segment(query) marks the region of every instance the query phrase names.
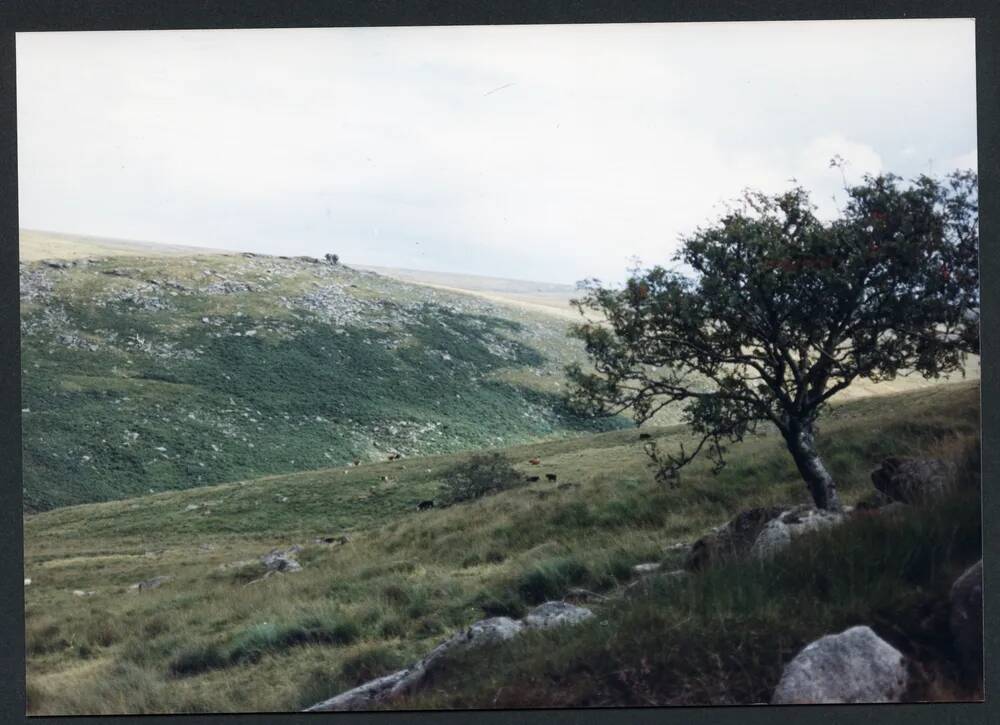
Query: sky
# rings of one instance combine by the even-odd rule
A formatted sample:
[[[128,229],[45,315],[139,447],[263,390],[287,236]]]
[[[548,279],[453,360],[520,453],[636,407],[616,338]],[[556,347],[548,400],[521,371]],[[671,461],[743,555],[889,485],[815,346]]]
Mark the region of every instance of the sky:
[[[846,159],[846,181],[887,170],[906,177],[976,167],[974,20],[799,21],[795,22],[21,33],[16,37],[20,227],[25,228],[277,254],[339,254],[343,262],[570,283],[590,277],[618,283],[633,263],[668,264],[682,236],[711,221],[746,187],[777,193],[797,183],[810,190],[822,216],[832,217],[843,200],[844,177],[828,163],[835,154]]]

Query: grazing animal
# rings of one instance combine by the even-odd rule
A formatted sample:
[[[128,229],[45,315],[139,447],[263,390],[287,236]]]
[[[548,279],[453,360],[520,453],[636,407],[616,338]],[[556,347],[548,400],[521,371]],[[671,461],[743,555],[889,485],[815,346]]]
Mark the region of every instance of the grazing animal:
[[[389,477],[385,475],[384,474],[381,478],[382,483],[383,482],[387,482],[389,481]]]
[[[528,476],[526,477],[526,481],[531,482],[535,482],[539,481],[540,477],[536,475],[537,476]]]
[[[359,466],[360,465],[360,461],[359,459],[355,459],[353,462],[354,467],[355,466]]]
[[[541,460],[537,458],[533,458],[529,460],[529,463],[533,465],[539,465]]]
[[[639,435],[639,439],[642,440],[647,440],[651,438],[651,434],[647,433],[640,433]]]
[[[388,456],[388,460],[391,461],[397,460],[401,458],[401,454],[397,453],[395,453]]]
[[[551,473],[547,473],[546,476],[546,480],[550,482],[555,482],[557,479],[557,474]]]
[[[434,506],[434,500],[425,500],[418,503],[417,508],[421,511],[433,508]]]

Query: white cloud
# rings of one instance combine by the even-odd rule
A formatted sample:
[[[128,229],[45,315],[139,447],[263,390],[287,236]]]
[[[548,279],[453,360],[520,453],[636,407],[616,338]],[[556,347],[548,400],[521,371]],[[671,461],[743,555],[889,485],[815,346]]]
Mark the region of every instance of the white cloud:
[[[633,254],[651,262],[666,261],[679,235],[694,228],[747,185],[777,191],[797,178],[829,214],[842,179],[828,161],[836,153],[848,160],[848,176],[889,169],[906,175],[925,170],[927,158],[975,158],[975,125],[972,21],[861,21],[820,23],[689,24],[18,34],[17,44],[21,226],[146,239],[314,254],[333,248],[349,261],[570,281],[588,276],[619,277]]]

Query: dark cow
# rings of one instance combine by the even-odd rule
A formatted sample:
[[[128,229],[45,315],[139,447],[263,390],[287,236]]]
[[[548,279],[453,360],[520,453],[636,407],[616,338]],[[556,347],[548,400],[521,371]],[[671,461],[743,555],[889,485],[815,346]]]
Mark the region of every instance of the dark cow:
[[[419,511],[427,510],[433,508],[435,504],[433,500],[425,500],[418,503],[417,507]]]
[[[532,465],[539,465],[541,460],[537,458],[533,458],[528,461]]]
[[[647,440],[651,438],[651,434],[647,433],[640,433],[639,435],[639,439],[642,440]]]
[[[547,481],[551,482],[555,482],[557,479],[557,474],[551,473],[547,473],[546,475],[545,473],[546,479]]]
[[[540,477],[536,475],[537,476],[528,476],[526,477],[526,481],[531,482],[538,482],[540,478]]]

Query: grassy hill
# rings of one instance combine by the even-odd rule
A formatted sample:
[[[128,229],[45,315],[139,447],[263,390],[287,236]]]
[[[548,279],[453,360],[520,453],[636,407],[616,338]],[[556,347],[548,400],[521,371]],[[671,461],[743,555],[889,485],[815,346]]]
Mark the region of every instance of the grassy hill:
[[[634,563],[663,560],[675,567],[668,545],[689,540],[751,505],[803,502],[808,497],[787,452],[775,435],[760,435],[733,448],[730,465],[713,477],[702,462],[685,471],[680,489],[664,491],[653,482],[637,431],[623,430],[509,447],[503,451],[522,472],[555,472],[559,482],[532,484],[468,504],[417,513],[414,503],[435,495],[443,472],[468,456],[458,453],[312,471],[71,507],[28,516],[25,525],[28,704],[30,714],[79,714],[297,710],[415,659],[456,628],[487,615],[520,613],[533,604],[579,585],[611,595],[631,580]],[[924,610],[940,602],[957,572],[980,556],[978,496],[966,490],[942,505],[893,518],[861,518],[764,567],[723,567],[678,583],[656,580],[645,598],[591,604],[597,616],[589,625],[528,636],[509,647],[490,648],[455,659],[434,685],[401,707],[502,707],[733,703],[765,700],[784,663],[805,643],[842,625],[865,622],[907,652],[919,647],[931,663],[947,659]],[[819,447],[849,504],[870,491],[869,470],[886,455],[957,456],[971,472],[978,463],[979,388],[973,383],[941,385],[888,398],[867,398],[838,405],[820,426]],[[261,572],[246,561],[290,544],[301,544],[302,571],[247,584]],[[128,594],[129,585],[156,576],[173,577],[158,589]],[[662,426],[651,433],[665,444],[685,439],[684,430]],[[330,546],[314,540],[348,533],[349,544]]]
[[[440,290],[316,260],[232,254],[186,254],[123,246],[122,251],[148,256],[78,256],[70,261],[21,261],[24,496],[27,511],[334,465],[383,460],[390,454],[429,455],[623,427],[625,419],[596,421],[579,418],[563,408],[560,397],[563,366],[580,356],[579,346],[567,338],[565,319],[456,292]],[[48,249],[29,235],[21,239],[28,258]],[[114,252],[105,244],[97,252]]]

